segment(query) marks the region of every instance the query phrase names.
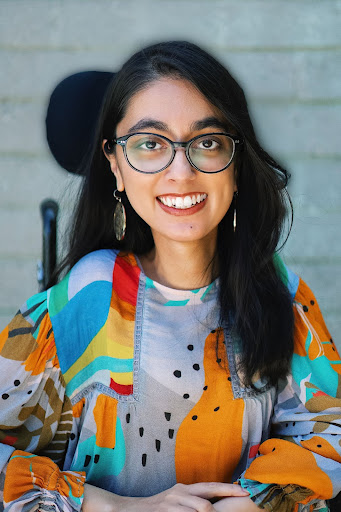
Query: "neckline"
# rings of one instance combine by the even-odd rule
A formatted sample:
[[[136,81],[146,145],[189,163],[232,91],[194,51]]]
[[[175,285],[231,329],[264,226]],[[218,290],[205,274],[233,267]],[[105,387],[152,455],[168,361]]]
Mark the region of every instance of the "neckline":
[[[143,269],[142,265],[138,256],[134,254],[134,257],[143,277],[144,277],[146,284],[147,288],[154,288],[158,290],[163,294],[167,296],[172,296],[176,297],[187,298],[197,296],[201,298],[210,292],[209,291],[215,288],[218,288],[219,281],[219,277],[217,278],[207,285],[194,289],[178,289],[169,287],[158,282],[153,280],[146,275]]]

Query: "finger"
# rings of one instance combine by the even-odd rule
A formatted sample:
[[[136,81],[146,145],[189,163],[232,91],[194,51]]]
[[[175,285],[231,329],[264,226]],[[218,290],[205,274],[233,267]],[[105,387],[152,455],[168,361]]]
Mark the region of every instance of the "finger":
[[[232,496],[248,496],[250,493],[238,485],[234,484],[230,484],[217,482],[200,482],[202,483],[190,484],[188,491],[191,494],[205,498],[210,498],[218,496],[225,496],[223,497]]]
[[[197,512],[214,512],[214,509],[210,502],[203,498],[191,495],[183,495],[179,500],[179,505],[187,507],[190,507]],[[181,507],[181,512],[182,512],[182,508]]]
[[[180,506],[180,509],[179,506],[180,505],[172,507],[171,508],[167,508],[167,512],[197,512],[197,510],[186,506]],[[214,509],[213,512],[215,512]]]

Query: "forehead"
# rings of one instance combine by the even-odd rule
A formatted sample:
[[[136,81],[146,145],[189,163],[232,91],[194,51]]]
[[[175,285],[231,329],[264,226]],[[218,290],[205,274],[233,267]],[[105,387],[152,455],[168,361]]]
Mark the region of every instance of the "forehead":
[[[162,122],[168,126],[170,132],[185,132],[196,121],[209,117],[216,117],[224,122],[224,117],[217,107],[213,106],[194,85],[187,81],[182,79],[170,78],[161,78],[151,83],[145,88],[137,93],[129,100],[125,115],[117,128],[117,132],[125,132],[140,120],[145,118],[157,120]]]

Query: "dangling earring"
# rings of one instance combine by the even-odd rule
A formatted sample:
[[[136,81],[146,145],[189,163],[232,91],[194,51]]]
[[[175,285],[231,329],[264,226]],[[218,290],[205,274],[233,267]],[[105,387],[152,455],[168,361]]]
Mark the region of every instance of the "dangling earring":
[[[234,205],[233,222],[233,230],[234,234],[236,232],[237,220],[237,212],[236,207],[238,192],[236,192],[238,191],[234,192]]]
[[[116,189],[113,193],[114,197],[117,201],[114,214],[114,229],[116,238],[118,241],[122,241],[124,239],[126,231],[126,215],[125,208],[122,202],[122,198],[117,195],[118,190]]]

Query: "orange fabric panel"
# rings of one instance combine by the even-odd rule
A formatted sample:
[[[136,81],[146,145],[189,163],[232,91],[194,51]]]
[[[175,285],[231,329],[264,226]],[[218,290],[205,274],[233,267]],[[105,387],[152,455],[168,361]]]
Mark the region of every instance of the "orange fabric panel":
[[[333,490],[332,483],[326,473],[319,468],[313,455],[313,453],[291,442],[279,439],[269,439],[260,445],[260,453],[265,457],[259,457],[255,459],[245,473],[245,478],[265,483],[271,483],[275,482],[280,485],[286,485],[294,482],[298,485],[311,489],[314,492],[322,499],[331,499]]]
[[[63,496],[67,497],[71,496],[80,498],[83,494],[83,488],[85,480],[85,472],[61,472],[56,464],[52,462],[49,458],[33,455],[19,450],[14,452],[8,464],[4,489],[4,501],[8,503],[21,497],[24,493],[34,489],[38,486],[43,489],[53,491],[57,491]]]
[[[329,458],[341,463],[341,456],[329,442],[325,439],[319,436],[315,436],[308,440],[303,440],[299,443],[305,448],[316,453],[320,451],[322,456]]]
[[[85,403],[85,398],[83,397],[80,401],[75,404],[72,409],[73,417],[76,418],[80,418],[82,414]]]
[[[189,484],[202,481],[213,481],[230,482],[234,470],[240,459],[242,448],[242,425],[244,410],[244,401],[240,399],[233,400],[233,394],[230,381],[225,345],[223,345],[223,334],[222,330],[219,334],[219,351],[218,358],[222,361],[217,363],[217,333],[210,333],[206,340],[204,354],[205,386],[201,398],[181,424],[176,437],[175,458],[176,477],[178,482]]]
[[[117,400],[106,395],[99,395],[96,401],[93,413],[97,428],[96,437],[96,446],[103,448],[107,448],[114,449],[116,442],[116,426],[117,404]]]
[[[56,357],[56,349],[53,332],[48,339],[47,334],[52,330],[52,326],[50,318],[48,315],[45,315],[40,325],[39,330],[39,334],[37,338],[38,347],[33,351],[31,353],[26,360],[25,365],[25,370],[33,375],[38,375],[44,372],[47,361]]]
[[[8,337],[9,329],[9,328],[7,325],[0,334],[0,353],[5,344]]]

